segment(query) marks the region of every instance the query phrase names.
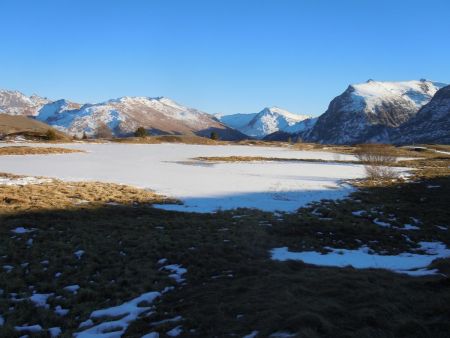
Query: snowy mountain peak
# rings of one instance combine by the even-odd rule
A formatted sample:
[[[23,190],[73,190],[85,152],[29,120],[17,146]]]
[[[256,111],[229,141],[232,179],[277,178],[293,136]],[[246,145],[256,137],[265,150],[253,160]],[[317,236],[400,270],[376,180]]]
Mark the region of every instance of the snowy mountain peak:
[[[237,114],[221,116],[216,114],[217,118],[224,123],[236,129],[249,136],[257,138],[261,138],[278,131],[296,130],[296,125],[302,121],[310,118],[310,116],[302,115],[298,115],[278,107],[266,107],[258,113],[248,114]]]
[[[310,118],[310,116],[306,115],[301,115],[292,113],[279,107],[274,106],[272,107],[267,107],[262,110],[259,114],[268,114],[278,116],[282,116],[289,120],[293,121],[297,121],[297,122]]]
[[[428,102],[438,90],[445,85],[438,83],[422,79],[417,81],[417,80],[398,82],[382,82],[370,80],[364,83],[350,85],[349,89],[352,91],[352,95],[361,100],[364,100],[368,109],[372,109],[383,100],[396,99],[400,97],[410,101],[410,103],[420,107]]]
[[[326,112],[320,116],[312,130],[307,135],[308,140],[322,143],[349,144],[361,142],[389,142],[388,128],[395,128],[406,122],[417,113],[422,106],[428,103],[435,94],[445,84],[422,79],[418,80],[395,82],[383,82],[372,80],[357,84],[350,85],[346,91],[332,100]]]
[[[14,90],[0,90],[0,111],[12,115],[21,115],[34,116],[38,114],[39,109],[50,101],[45,98],[40,97],[35,95],[29,97],[18,91]]]

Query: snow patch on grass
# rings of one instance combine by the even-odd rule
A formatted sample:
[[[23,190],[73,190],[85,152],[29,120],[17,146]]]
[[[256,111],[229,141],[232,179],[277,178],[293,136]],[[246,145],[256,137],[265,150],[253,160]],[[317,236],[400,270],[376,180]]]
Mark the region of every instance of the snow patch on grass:
[[[83,250],[79,250],[75,252],[74,253],[74,254],[77,258],[78,259],[80,260],[84,254],[86,252]]]
[[[120,305],[112,307],[94,311],[90,314],[90,319],[80,324],[80,327],[88,326],[93,324],[92,319],[104,319],[106,320],[82,332],[74,333],[74,337],[81,338],[93,338],[120,337],[124,334],[130,323],[134,321],[143,313],[151,310],[150,306],[142,307],[138,305],[143,302],[151,303],[162,294],[159,292],[148,292]],[[108,322],[108,318],[115,317],[119,317],[122,316],[122,318]]]
[[[21,326],[15,326],[14,329],[19,332],[24,332],[37,333],[42,331],[42,327],[40,325],[36,324],[37,325],[33,325],[27,326],[29,325]]]
[[[386,222],[384,222],[380,220],[377,218],[376,217],[373,221],[373,223],[382,227],[391,227],[391,224]]]
[[[11,230],[11,232],[15,233],[16,234],[23,234],[31,232],[38,230],[33,228],[29,229],[24,227],[18,227],[16,228]]]
[[[182,333],[183,329],[182,331],[182,326],[178,326],[172,329],[167,332],[166,331],[166,335],[171,336],[169,337],[174,337],[178,336]]]
[[[406,252],[395,255],[383,255],[371,253],[369,248],[364,246],[356,250],[329,248],[331,247],[324,248],[331,251],[325,254],[315,251],[293,252],[289,251],[287,247],[276,248],[271,251],[271,256],[273,260],[281,261],[294,260],[299,260],[305,263],[322,266],[341,267],[351,266],[358,269],[366,269],[371,268],[386,269],[398,273],[408,274],[412,276],[432,275],[436,273],[436,270],[427,270],[426,268],[434,259],[450,257],[450,250],[442,242],[419,242],[420,247],[418,250],[426,252],[423,254]]]
[[[36,307],[42,307],[48,309],[49,307],[49,305],[47,303],[48,298],[54,295],[53,293],[46,294],[42,294],[36,293],[29,298],[31,302],[33,302],[34,303]]]
[[[14,178],[0,177],[0,185],[5,185],[10,186],[17,185],[22,186],[30,184],[36,184],[47,183],[52,181],[52,179],[46,179],[33,177],[28,177]]]
[[[80,288],[80,286],[78,285],[70,285],[63,288],[64,290],[74,293],[75,295]]]
[[[177,283],[180,283],[184,281],[183,275],[187,272],[187,269],[183,268],[181,265],[177,264],[170,264],[172,265],[167,265],[162,267],[161,270],[163,269],[171,272],[173,273],[169,275],[169,277],[174,279]]]

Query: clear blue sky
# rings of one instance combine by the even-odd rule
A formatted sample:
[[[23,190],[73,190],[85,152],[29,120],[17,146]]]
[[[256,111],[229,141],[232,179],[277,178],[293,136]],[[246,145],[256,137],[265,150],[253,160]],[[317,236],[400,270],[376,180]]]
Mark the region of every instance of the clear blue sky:
[[[266,106],[276,105],[297,113],[319,114],[324,112],[330,100],[344,90],[349,83],[362,82],[370,78],[378,80],[403,80],[424,78],[450,83],[450,1],[380,0],[270,0],[145,0],[1,0],[0,5],[0,47],[0,88],[21,90],[26,94],[36,93],[53,99],[66,98],[79,102],[97,102],[121,96],[167,96],[181,103],[212,113],[243,113],[256,112]]]

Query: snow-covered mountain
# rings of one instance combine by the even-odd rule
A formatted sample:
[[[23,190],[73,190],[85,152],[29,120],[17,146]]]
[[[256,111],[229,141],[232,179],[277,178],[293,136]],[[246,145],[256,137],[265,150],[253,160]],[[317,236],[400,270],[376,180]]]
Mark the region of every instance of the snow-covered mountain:
[[[52,125],[71,134],[79,135],[83,133],[94,134],[99,125],[107,125],[115,135],[124,135],[133,133],[139,127],[143,127],[156,134],[188,134],[193,133],[203,136],[209,136],[212,131],[216,131],[224,139],[242,138],[241,134],[226,126],[210,115],[192,108],[185,107],[165,97],[150,98],[146,97],[123,97],[96,104],[87,104],[77,109],[65,109],[66,102],[62,100],[44,106],[36,118]]]
[[[11,115],[15,115],[36,116],[41,108],[46,104],[50,102],[50,100],[35,95],[27,96],[18,91],[0,90],[0,113],[5,113]]]
[[[425,80],[398,82],[379,82],[370,80],[365,83],[350,85],[345,92],[332,100],[326,112],[319,117],[314,127],[304,136],[308,141],[337,144],[350,144],[364,142],[389,142],[389,130],[400,126],[414,116],[422,106],[428,103],[437,91],[446,85]]]
[[[295,114],[277,107],[273,107],[269,108],[265,108],[258,113],[246,114],[238,114],[219,116],[218,117],[221,121],[231,127],[232,127],[249,136],[257,138],[261,138],[278,131],[297,132],[305,128],[305,124],[302,122],[311,118],[310,116]]]
[[[446,86],[437,92],[429,103],[423,106],[415,116],[392,132],[391,140],[395,143],[403,144],[426,143],[431,143],[450,144],[450,86]]]
[[[265,136],[263,139],[269,141],[286,141],[291,140],[295,142],[304,140],[304,136],[313,128],[319,117],[315,117],[313,118],[309,118],[299,122],[290,127],[289,127],[284,130],[280,130]]]
[[[32,116],[38,120],[70,134],[80,136],[84,133],[88,135],[95,135],[100,126],[107,126],[114,135],[121,136],[132,134],[139,127],[143,127],[154,134],[193,134],[209,137],[212,131],[217,133],[221,139],[230,140],[242,139],[246,136],[225,125],[213,116],[195,109],[184,106],[164,97],[123,97],[96,104],[86,104],[82,105],[65,100],[52,101],[36,96],[29,97],[19,92],[13,91],[0,91],[0,112],[12,115],[23,115]]]

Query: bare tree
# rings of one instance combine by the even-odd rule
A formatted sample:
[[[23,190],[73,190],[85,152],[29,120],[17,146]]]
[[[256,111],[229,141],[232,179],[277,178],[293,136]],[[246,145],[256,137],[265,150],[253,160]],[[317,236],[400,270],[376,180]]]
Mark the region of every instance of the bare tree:
[[[368,178],[373,180],[386,179],[391,179],[396,177],[397,173],[393,167],[397,160],[395,153],[395,148],[391,146],[382,144],[362,144],[357,146],[355,154],[358,159],[364,164]]]
[[[96,129],[95,132],[96,137],[99,138],[112,138],[113,136],[113,134],[110,128],[104,123],[100,123]]]

